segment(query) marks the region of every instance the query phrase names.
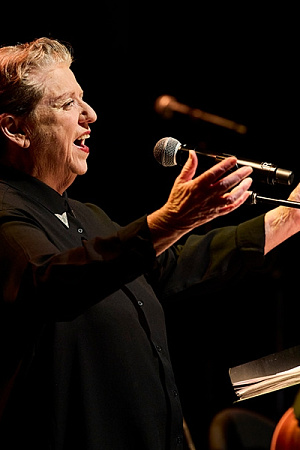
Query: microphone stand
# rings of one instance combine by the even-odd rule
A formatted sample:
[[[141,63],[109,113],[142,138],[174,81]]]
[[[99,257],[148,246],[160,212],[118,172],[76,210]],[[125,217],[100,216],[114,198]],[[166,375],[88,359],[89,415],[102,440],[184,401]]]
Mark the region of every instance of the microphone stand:
[[[248,201],[251,205],[255,205],[258,203],[266,203],[274,205],[279,206],[279,205],[289,207],[296,208],[300,209],[300,202],[296,202],[294,201],[277,199],[261,196],[256,193],[252,191]]]

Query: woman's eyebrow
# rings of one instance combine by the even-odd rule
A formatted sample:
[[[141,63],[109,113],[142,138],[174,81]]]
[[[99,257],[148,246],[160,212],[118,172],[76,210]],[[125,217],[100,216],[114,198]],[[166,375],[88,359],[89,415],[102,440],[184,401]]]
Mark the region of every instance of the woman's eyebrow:
[[[76,92],[74,91],[67,91],[69,92],[64,92],[64,93],[58,96],[51,98],[50,101],[51,104],[55,104],[60,103],[69,98],[77,97],[76,96]],[[84,91],[80,90],[79,95],[80,98],[84,97],[83,96],[83,92]]]

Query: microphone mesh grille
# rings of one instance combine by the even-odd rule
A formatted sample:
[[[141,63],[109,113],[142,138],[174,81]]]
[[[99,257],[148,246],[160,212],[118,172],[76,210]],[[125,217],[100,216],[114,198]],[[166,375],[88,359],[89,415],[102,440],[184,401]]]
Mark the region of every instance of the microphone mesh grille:
[[[154,156],[158,162],[164,166],[164,167],[168,167],[176,165],[176,153],[181,144],[180,143],[179,141],[171,137],[167,137],[169,138],[163,138],[159,140],[156,144],[154,148]]]

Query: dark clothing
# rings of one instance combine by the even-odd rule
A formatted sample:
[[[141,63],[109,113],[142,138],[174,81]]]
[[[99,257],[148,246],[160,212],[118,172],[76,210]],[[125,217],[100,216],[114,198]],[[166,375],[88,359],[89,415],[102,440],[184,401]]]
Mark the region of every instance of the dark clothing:
[[[11,170],[1,168],[0,175],[0,319],[1,395],[0,408],[3,412],[0,428],[0,448],[4,450],[21,448],[67,450],[170,450],[181,449],[183,445],[181,408],[168,351],[163,309],[160,302],[169,301],[184,290],[199,289],[199,294],[219,283],[263,262],[264,231],[263,216],[240,225],[212,231],[204,236],[189,236],[183,246],[174,246],[156,259],[145,217],[125,227],[118,226],[97,206],[68,199],[66,193],[62,196],[38,180]]]

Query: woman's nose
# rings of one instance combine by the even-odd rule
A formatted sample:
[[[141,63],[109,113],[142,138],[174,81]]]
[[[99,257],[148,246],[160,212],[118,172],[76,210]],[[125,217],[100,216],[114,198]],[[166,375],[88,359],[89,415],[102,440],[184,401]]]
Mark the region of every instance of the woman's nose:
[[[86,103],[84,101],[80,118],[80,122],[84,122],[91,123],[95,122],[97,119],[97,115],[93,108]]]

